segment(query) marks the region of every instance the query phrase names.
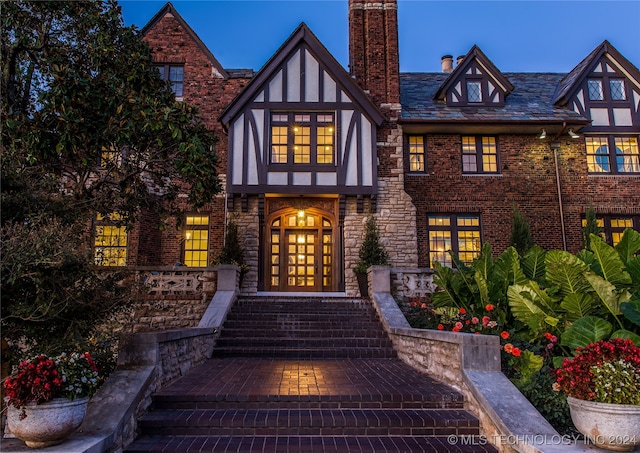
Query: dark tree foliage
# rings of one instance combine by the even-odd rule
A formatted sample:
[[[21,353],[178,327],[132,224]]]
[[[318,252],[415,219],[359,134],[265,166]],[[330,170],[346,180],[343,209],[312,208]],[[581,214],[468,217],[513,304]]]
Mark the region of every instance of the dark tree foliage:
[[[42,350],[86,337],[102,318],[133,299],[127,285],[121,285],[123,275],[97,273],[93,267],[89,228],[96,215],[118,214],[117,218],[126,226],[132,225],[143,210],[155,210],[163,219],[178,212],[178,194],[186,193],[193,209],[204,205],[220,190],[214,136],[198,119],[196,108],[176,101],[172,92],[153,67],[150,51],[134,27],[124,27],[117,1],[38,1],[14,0],[2,2],[0,49],[2,56],[2,75],[0,80],[2,135],[1,165],[2,241],[2,336],[14,342],[39,345]]]
[[[585,213],[585,223],[582,229],[583,237],[584,249],[591,250],[591,240],[590,235],[593,234],[599,236],[603,233],[604,229],[598,225],[595,210],[591,204],[587,209]]]
[[[354,272],[359,273],[366,273],[369,267],[375,265],[388,265],[388,255],[380,240],[379,232],[376,221],[374,216],[370,216],[367,220],[365,226],[365,233],[363,241],[359,250],[359,260],[354,268]]]
[[[509,245],[514,247],[520,256],[524,256],[525,253],[535,245],[531,235],[530,228],[528,224],[515,205],[513,209],[512,226],[511,230],[510,243]]]

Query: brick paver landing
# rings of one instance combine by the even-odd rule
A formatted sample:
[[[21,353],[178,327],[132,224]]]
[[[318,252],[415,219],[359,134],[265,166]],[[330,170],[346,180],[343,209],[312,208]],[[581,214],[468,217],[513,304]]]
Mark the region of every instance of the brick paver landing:
[[[279,302],[270,306],[261,301],[245,300],[238,303],[228,321],[235,327],[223,331],[217,354],[153,396],[153,409],[140,420],[141,437],[126,449],[128,453],[157,452],[415,452],[496,452],[479,437],[479,421],[463,408],[464,402],[461,394],[427,375],[421,374],[396,358],[390,347],[376,340],[374,357],[368,357],[365,338],[380,338],[381,328],[370,306],[364,301],[332,300],[323,302],[299,300]],[[239,332],[235,320],[246,319],[246,331]],[[320,312],[314,318],[323,325],[313,334],[314,311]],[[259,338],[265,338],[267,353],[258,349]],[[282,311],[282,316],[267,314],[270,310]],[[310,338],[321,339],[315,348]],[[336,343],[328,344],[327,337],[336,339]],[[289,340],[303,338],[299,345]],[[272,341],[279,338],[287,338],[286,342]],[[345,332],[337,336],[329,331]],[[327,322],[335,328],[327,330]],[[245,351],[237,344],[245,344]],[[257,351],[252,358],[249,351]]]

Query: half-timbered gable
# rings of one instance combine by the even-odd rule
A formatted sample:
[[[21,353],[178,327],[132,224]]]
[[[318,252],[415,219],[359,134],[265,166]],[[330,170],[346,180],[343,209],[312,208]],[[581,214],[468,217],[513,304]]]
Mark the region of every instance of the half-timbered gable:
[[[509,81],[484,54],[475,44],[439,89],[436,94],[436,100],[440,100],[451,106],[502,106],[505,102],[505,97],[515,88]]]
[[[287,194],[301,194],[372,195],[377,192],[376,129],[383,118],[366,95],[349,77],[345,71],[326,50],[305,24],[301,24],[232,104],[226,109],[221,118],[229,134],[229,150],[227,191],[229,195],[274,193]]]
[[[583,129],[584,132],[605,132],[614,129],[619,132],[638,132],[640,128],[640,72],[606,40],[565,77],[560,86],[559,92],[554,101],[557,106],[567,106],[592,120],[591,124]]]
[[[639,135],[640,131],[640,72],[606,40],[596,48],[565,77],[561,83],[554,101],[556,106],[568,108],[590,119],[591,123],[582,129],[585,137],[587,167],[590,174],[613,174],[624,175],[640,173]]]

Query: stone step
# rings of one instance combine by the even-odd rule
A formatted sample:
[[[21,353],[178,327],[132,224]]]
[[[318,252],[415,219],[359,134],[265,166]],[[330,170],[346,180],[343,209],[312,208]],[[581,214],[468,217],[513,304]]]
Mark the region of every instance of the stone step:
[[[446,452],[469,453],[493,453],[498,451],[479,436],[468,436],[461,440],[453,439],[449,436],[418,437],[414,436],[265,436],[258,436],[183,436],[168,437],[162,436],[146,437],[135,442],[125,451],[129,453],[146,453],[150,452],[179,453],[213,452],[217,453],[246,452],[320,453],[342,453],[346,452],[357,453],[407,452],[442,453]]]
[[[339,347],[292,347],[288,348],[284,347],[263,347],[259,346],[251,347],[232,346],[224,347],[223,346],[214,348],[213,357],[235,357],[276,358],[303,359],[328,359],[351,358],[355,359],[378,358],[396,358],[397,354],[393,348],[389,347],[353,347],[349,346]]]
[[[347,339],[356,338],[388,338],[384,332],[379,329],[334,328],[323,329],[295,328],[291,327],[275,329],[274,328],[250,329],[239,327],[229,328],[225,326],[224,333],[224,338],[230,339],[233,338],[240,338],[250,336],[254,338],[268,337],[271,338],[343,338]]]
[[[176,409],[150,412],[140,419],[139,426],[144,434],[150,436],[164,435],[177,436],[249,436],[254,435],[289,436],[318,436],[327,434],[339,436],[431,436],[454,435],[478,435],[479,420],[466,411],[453,409],[435,411],[421,410],[373,409],[256,409],[182,410]]]
[[[348,338],[342,337],[329,338],[307,337],[300,338],[298,337],[271,338],[260,336],[262,337],[237,337],[229,338],[225,337],[218,339],[216,347],[223,348],[227,347],[250,348],[282,348],[286,349],[299,348],[340,348],[392,348],[392,342],[387,338],[352,337]]]

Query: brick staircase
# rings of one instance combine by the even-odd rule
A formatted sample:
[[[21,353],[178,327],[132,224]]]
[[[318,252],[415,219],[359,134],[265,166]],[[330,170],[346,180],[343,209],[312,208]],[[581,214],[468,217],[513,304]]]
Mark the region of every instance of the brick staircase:
[[[211,359],[153,396],[153,409],[139,420],[140,437],[124,451],[130,453],[155,452],[386,452],[492,452],[497,451],[479,436],[479,421],[464,409],[462,395],[428,376],[419,373],[400,361],[369,302],[361,299],[329,298],[277,298],[256,297],[240,299],[229,314]]]

